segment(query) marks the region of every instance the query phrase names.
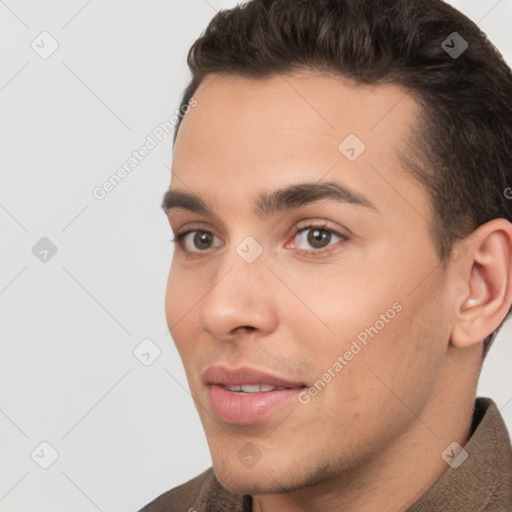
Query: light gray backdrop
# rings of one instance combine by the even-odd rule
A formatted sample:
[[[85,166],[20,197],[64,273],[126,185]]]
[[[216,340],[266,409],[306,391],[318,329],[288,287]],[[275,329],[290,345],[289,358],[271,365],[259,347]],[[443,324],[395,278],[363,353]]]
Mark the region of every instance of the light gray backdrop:
[[[164,312],[164,291],[172,254],[171,231],[158,205],[170,180],[171,138],[159,124],[172,116],[189,76],[185,62],[187,50],[218,9],[235,5],[235,1],[207,0],[170,1],[74,0],[65,1],[0,0],[2,73],[0,81],[2,144],[0,153],[1,171],[0,216],[2,225],[0,299],[2,306],[0,508],[1,512],[55,512],[134,511],[164,491],[200,473],[211,464],[205,437],[192,401],[180,361],[167,330]],[[493,397],[512,428],[511,328],[505,328],[485,363],[478,394]],[[453,3],[478,23],[512,63],[512,0],[460,0]],[[155,130],[161,139],[139,163],[132,165],[113,190],[98,188],[141,147]]]

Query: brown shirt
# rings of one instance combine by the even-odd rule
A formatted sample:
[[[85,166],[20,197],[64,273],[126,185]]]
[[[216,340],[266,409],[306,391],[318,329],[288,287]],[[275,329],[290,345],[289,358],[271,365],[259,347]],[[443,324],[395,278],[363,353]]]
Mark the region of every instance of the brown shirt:
[[[464,447],[469,456],[458,468],[453,469],[447,465],[447,469],[437,481],[407,512],[512,512],[512,455],[511,442],[506,426],[494,401],[490,398],[478,397],[475,402],[472,426],[472,435]],[[252,499],[250,495],[236,495],[225,489],[217,480],[212,467],[197,477],[175,488],[164,493],[147,505],[140,512],[252,512]]]

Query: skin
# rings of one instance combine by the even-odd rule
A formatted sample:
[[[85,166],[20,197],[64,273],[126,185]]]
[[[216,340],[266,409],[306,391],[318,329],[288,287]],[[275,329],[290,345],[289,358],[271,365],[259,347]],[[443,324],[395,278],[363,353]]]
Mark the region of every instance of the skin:
[[[506,316],[511,295],[511,224],[500,218],[485,224],[464,241],[463,250],[443,269],[427,227],[433,215],[428,194],[402,167],[396,152],[403,149],[419,108],[417,102],[395,85],[364,86],[318,72],[307,71],[260,80],[209,74],[195,95],[198,104],[183,119],[175,146],[171,189],[193,192],[215,209],[215,218],[175,208],[167,213],[174,234],[192,229],[215,234],[210,248],[194,245],[194,233],[186,238],[185,246],[175,248],[166,294],[166,315],[171,334],[181,356],[211,452],[214,470],[221,484],[233,492],[252,494],[254,511],[314,511],[334,510],[375,512],[405,510],[418,500],[448,468],[440,455],[453,440],[464,446],[469,437],[474,400],[482,359],[482,342]],[[251,426],[228,424],[216,417],[200,375],[213,363],[231,367],[252,366],[287,379],[312,385],[346,352],[357,335],[376,322],[396,302],[403,307],[306,406],[294,401]],[[378,210],[326,200],[266,217],[253,215],[250,205],[259,192],[302,182],[337,181],[369,199]],[[347,237],[344,241],[332,233],[327,254],[307,241],[308,232],[296,236],[292,228],[322,223]],[[357,134],[367,149],[352,163],[337,148],[348,134]],[[252,263],[245,262],[235,249],[248,235],[257,240],[264,252]],[[262,456],[256,464],[247,468],[236,454],[249,442]]]

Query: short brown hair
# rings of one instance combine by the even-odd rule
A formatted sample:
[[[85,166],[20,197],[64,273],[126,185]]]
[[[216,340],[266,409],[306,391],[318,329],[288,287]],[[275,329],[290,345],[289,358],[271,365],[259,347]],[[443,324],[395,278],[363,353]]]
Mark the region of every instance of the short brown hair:
[[[229,10],[220,10],[190,49],[187,61],[193,77],[184,93],[180,110],[185,107],[207,74],[216,73],[242,76],[257,79],[301,69],[327,70],[366,84],[395,84],[407,90],[420,105],[421,115],[409,140],[409,155],[399,154],[408,170],[429,192],[435,213],[430,229],[443,266],[451,256],[454,243],[466,237],[479,226],[495,218],[504,218],[512,222],[512,203],[505,192],[512,183],[512,72],[501,55],[475,23],[441,0],[253,0]],[[469,45],[460,56],[450,55],[446,48],[454,47],[453,32]],[[500,326],[483,341],[484,359],[503,321]],[[179,128],[178,122],[174,137],[175,141]]]

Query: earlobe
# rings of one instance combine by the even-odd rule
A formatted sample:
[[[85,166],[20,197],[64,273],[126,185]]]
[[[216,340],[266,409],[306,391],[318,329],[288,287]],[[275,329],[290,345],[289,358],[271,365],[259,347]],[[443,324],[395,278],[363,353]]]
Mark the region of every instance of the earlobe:
[[[458,348],[466,348],[481,342],[499,327],[511,307],[512,287],[512,224],[504,219],[495,219],[478,228],[468,239],[468,252],[463,260],[456,262],[459,278],[465,281],[459,289],[464,290],[464,296],[459,298],[458,302],[460,306],[456,312],[456,316],[451,335],[451,344]]]
[[[486,331],[485,323],[481,321],[485,314],[485,305],[489,303],[490,297],[488,282],[479,270],[477,261],[473,260],[468,281],[469,292],[458,310],[456,322],[452,331],[451,341],[452,345],[458,348],[467,348],[485,339],[486,335],[479,334]]]

